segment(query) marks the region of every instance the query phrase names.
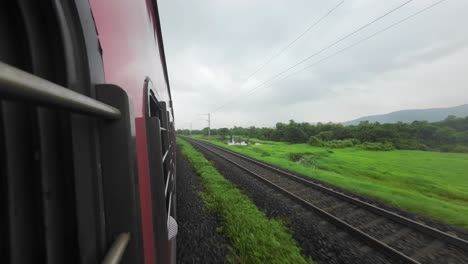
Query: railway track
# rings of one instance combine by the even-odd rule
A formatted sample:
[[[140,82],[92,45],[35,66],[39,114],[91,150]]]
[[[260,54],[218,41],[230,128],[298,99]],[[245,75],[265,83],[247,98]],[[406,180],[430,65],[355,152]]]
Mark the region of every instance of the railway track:
[[[468,241],[418,222],[412,220],[400,215],[329,188],[320,184],[307,180],[297,175],[279,169],[270,165],[208,143],[186,138],[192,143],[206,150],[219,156],[292,199],[306,208],[318,214],[341,229],[360,239],[371,247],[380,251],[392,258],[407,263],[468,263]]]

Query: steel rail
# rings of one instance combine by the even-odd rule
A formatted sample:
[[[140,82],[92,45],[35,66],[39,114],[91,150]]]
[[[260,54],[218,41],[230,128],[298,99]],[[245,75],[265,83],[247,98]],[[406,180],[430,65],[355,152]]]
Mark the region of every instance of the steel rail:
[[[17,99],[45,106],[51,106],[78,113],[109,119],[119,119],[121,115],[120,111],[116,108],[103,103],[94,99],[71,90],[30,73],[26,72],[4,63],[0,61],[0,97],[7,99]]]
[[[280,176],[284,176],[299,183],[304,185],[326,193],[332,196],[394,221],[437,239],[453,245],[465,251],[468,247],[468,241],[415,221],[390,211],[381,208],[314,182],[306,180],[298,176],[256,160],[215,145],[209,142],[187,139],[191,142],[219,156],[264,182],[306,207],[318,213],[328,219],[336,225],[349,231],[369,244],[374,245],[381,249],[387,254],[409,263],[421,263],[410,257],[355,227],[345,222],[339,218],[316,206],[306,201],[300,197],[276,184],[264,178],[260,175],[212,149],[220,151],[223,153],[228,153],[242,160],[250,162],[258,166],[272,171]]]
[[[300,204],[326,218],[338,227],[346,230],[352,233],[357,236],[371,246],[376,246],[390,257],[393,257],[403,261],[406,263],[421,264],[421,263],[414,259],[389,246],[383,242],[371,236],[349,224],[305,200],[289,191],[274,183],[266,179],[260,175],[246,168],[240,164],[234,161],[223,155],[212,150],[200,143],[194,141],[194,143],[207,150],[219,156],[243,170],[254,176],[258,179],[266,183],[275,189],[286,195],[292,199],[300,203]]]
[[[451,244],[463,250],[468,251],[468,241],[437,229],[390,211],[337,191],[317,183],[310,181],[286,171],[281,170],[275,167],[235,152],[220,147],[208,142],[204,142],[212,147],[231,154],[265,168],[290,178],[298,182],[321,191],[323,191],[335,197],[351,203],[357,206],[362,207],[382,216],[383,216],[399,223],[413,228],[423,233]]]

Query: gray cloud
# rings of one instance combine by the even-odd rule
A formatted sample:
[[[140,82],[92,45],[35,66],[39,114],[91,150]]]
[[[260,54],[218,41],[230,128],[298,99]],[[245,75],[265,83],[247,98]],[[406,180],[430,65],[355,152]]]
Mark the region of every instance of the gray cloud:
[[[430,10],[348,51],[283,81],[275,82],[271,87],[260,88],[250,95],[246,92],[272,76],[331,43],[403,2],[402,0],[377,1],[365,0],[347,1],[331,15],[283,54],[244,84],[244,79],[268,58],[294,38],[308,26],[340,1],[290,1],[222,1],[206,0],[188,1],[177,0],[173,1],[159,1],[161,20],[178,127],[187,127],[191,121],[195,129],[207,125],[198,114],[209,112],[228,101],[231,97],[242,96],[212,115],[214,127],[238,125],[270,125],[293,118],[299,121],[343,121],[361,116],[409,108],[437,107],[468,103],[466,70],[468,70],[468,31],[464,30],[464,25],[468,24],[468,2],[461,0],[449,0]],[[397,12],[308,61],[305,65],[311,64],[338,50],[359,40],[436,1],[416,0]]]

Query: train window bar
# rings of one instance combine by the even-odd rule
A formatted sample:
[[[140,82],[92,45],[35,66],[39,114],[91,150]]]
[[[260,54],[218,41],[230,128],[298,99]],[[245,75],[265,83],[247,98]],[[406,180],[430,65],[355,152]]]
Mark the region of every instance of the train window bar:
[[[103,103],[92,98],[78,93],[39,77],[16,68],[0,61],[0,95],[3,97],[32,102],[48,107],[54,107],[73,112],[108,119],[118,119],[122,116],[118,109]]]
[[[172,189],[169,196],[169,201],[167,209],[167,215],[169,216],[171,215],[171,211],[172,195]],[[169,220],[169,217],[168,218]]]
[[[163,156],[162,161],[164,162],[165,161],[167,156],[168,156],[169,150],[166,150],[166,151]]]
[[[170,170],[167,174],[167,178],[166,182],[165,186],[166,184],[165,189],[165,196],[167,196],[167,194],[169,183],[171,178],[170,177]]]

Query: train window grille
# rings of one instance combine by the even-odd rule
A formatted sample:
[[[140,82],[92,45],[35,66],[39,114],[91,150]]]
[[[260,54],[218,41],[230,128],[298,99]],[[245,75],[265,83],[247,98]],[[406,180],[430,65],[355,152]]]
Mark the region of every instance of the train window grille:
[[[167,216],[173,215],[173,206],[172,202],[175,185],[174,162],[174,150],[175,146],[173,146],[173,131],[172,122],[169,122],[170,114],[167,110],[166,102],[158,101],[153,90],[148,88],[149,110],[149,116],[158,118],[160,131],[156,131],[161,140],[161,150],[162,156],[161,160],[162,168],[162,172],[164,179],[164,193]]]
[[[172,142],[173,134],[173,129],[169,126],[168,119],[168,113],[166,109],[166,102],[159,99],[153,89],[153,84],[149,78],[145,79],[145,92],[146,98],[145,106],[146,118],[145,122],[146,126],[146,136],[147,142],[152,202],[153,220],[153,225],[156,247],[156,257],[158,262],[165,263],[168,259],[168,241],[172,236],[171,232],[175,216],[175,188],[173,158],[174,156],[173,151],[175,147]]]

